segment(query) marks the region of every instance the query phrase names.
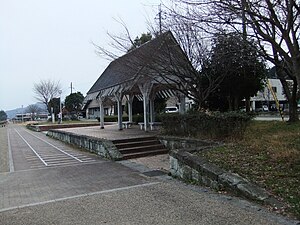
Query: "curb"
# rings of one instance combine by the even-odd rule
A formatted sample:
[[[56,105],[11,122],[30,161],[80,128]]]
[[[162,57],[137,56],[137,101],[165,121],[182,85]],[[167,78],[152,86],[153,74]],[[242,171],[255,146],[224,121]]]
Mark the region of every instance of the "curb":
[[[236,195],[268,205],[278,209],[284,207],[284,205],[264,189],[252,183],[246,179],[235,173],[228,172],[209,162],[205,159],[201,157],[191,154],[196,150],[188,150],[177,150],[179,149],[170,151],[170,171],[173,176],[178,177],[186,181],[190,181],[208,186],[216,190],[225,190],[230,192]]]

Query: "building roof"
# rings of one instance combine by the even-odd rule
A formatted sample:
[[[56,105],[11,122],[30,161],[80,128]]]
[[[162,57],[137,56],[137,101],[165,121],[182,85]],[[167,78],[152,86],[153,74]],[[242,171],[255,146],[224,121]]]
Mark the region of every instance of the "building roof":
[[[92,99],[96,98],[99,92],[125,83],[132,84],[138,79],[152,76],[154,74],[158,75],[162,71],[166,72],[172,66],[173,62],[178,64],[178,59],[191,66],[186,56],[170,31],[168,31],[149,41],[139,47],[132,50],[126,54],[112,61],[87,93],[91,97],[87,99]]]

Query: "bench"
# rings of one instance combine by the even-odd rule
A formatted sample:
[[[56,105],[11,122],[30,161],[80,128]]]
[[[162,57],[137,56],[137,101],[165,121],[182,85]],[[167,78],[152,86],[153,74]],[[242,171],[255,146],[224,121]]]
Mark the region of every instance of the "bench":
[[[155,130],[157,128],[162,126],[162,123],[160,122],[152,122],[148,123],[150,124],[150,130]]]
[[[161,126],[163,124],[160,122],[149,122],[150,128],[150,130],[155,130],[156,128]],[[143,130],[144,126],[144,123],[141,122],[137,124],[139,125],[141,130]]]
[[[130,128],[133,124],[133,122],[128,121],[124,121],[123,123],[122,121],[123,127],[123,128],[127,129]]]
[[[143,130],[144,126],[144,123],[141,122],[137,124],[139,125],[141,130]]]

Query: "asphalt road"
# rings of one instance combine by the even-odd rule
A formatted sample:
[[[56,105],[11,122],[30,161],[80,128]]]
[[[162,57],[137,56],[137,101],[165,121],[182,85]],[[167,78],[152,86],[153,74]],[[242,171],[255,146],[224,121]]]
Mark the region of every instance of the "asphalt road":
[[[1,164],[6,168],[7,172],[0,172],[0,225],[11,224],[103,224],[267,224],[296,224],[296,222],[269,212],[263,208],[247,201],[237,198],[219,194],[202,187],[187,185],[166,176],[150,176],[147,168],[129,161],[115,162],[108,161],[48,138],[43,134],[29,131],[20,126],[10,125],[0,131],[0,146]]]

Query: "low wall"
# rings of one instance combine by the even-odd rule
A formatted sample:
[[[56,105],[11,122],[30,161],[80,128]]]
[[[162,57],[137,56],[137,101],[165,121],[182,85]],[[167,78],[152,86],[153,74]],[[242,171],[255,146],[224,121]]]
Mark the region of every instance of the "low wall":
[[[55,129],[70,128],[81,127],[96,126],[100,126],[99,123],[75,123],[73,124],[62,124],[44,125],[39,125],[31,124],[27,125],[27,128],[31,130],[39,132],[51,130],[49,129]]]
[[[196,149],[213,146],[219,145],[222,143],[203,140],[202,140],[191,138],[184,138],[169,136],[158,136],[158,138],[163,145],[167,148],[171,150],[176,149]]]
[[[203,158],[197,156],[188,151],[184,150],[172,150],[170,153],[170,172],[173,176],[178,177],[186,181],[200,184],[205,185],[217,190],[226,190],[237,195],[266,204],[278,207],[282,207],[282,204],[276,199],[263,189],[251,183],[237,174],[231,173],[224,170],[209,162]]]
[[[49,130],[47,134],[47,136],[51,137],[53,138],[75,146],[78,147],[82,148],[108,159],[115,160],[120,160],[122,159],[122,155],[115,146],[112,142],[106,139],[97,138],[83,135],[80,135],[64,131],[58,130]]]

